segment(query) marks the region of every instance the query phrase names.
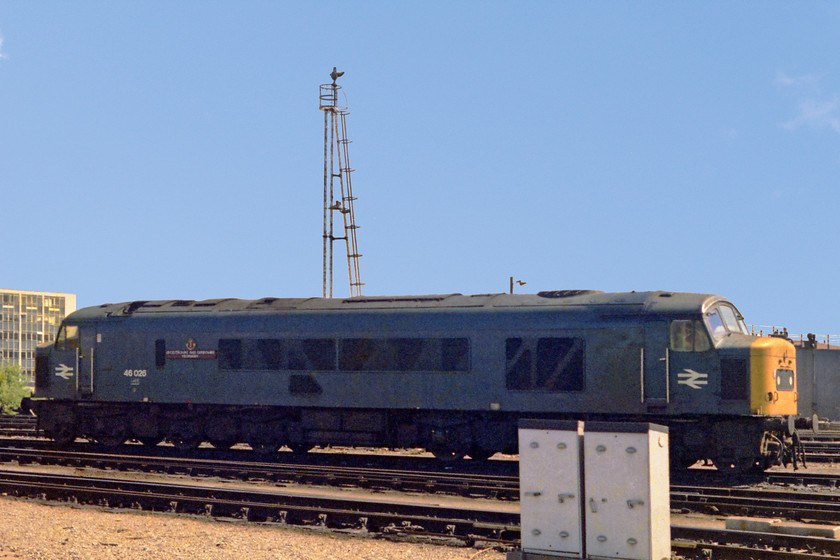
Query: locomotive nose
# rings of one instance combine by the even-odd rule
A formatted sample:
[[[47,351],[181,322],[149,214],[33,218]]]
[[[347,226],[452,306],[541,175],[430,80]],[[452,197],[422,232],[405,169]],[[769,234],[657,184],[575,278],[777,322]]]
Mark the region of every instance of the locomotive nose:
[[[781,338],[763,337],[755,340],[750,346],[751,402],[750,408],[753,414],[764,415],[797,415],[797,386],[796,381],[795,348],[791,342]]]

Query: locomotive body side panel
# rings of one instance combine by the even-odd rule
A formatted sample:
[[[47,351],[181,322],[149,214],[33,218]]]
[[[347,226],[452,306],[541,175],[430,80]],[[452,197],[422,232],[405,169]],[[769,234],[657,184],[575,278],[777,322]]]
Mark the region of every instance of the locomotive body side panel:
[[[642,322],[642,314],[600,315],[586,308],[562,312],[549,308],[478,309],[450,311],[416,309],[322,313],[302,312],[214,314],[206,313],[110,317],[78,324],[86,345],[80,352],[79,397],[118,402],[196,403],[242,405],[453,410],[506,410],[549,414],[616,413],[635,414],[704,413],[719,407],[718,370],[714,348],[701,352],[675,352],[668,348],[669,316],[659,313]],[[341,369],[340,357],[330,371],[267,370],[254,365],[249,354],[259,342],[269,340],[333,340],[339,353],[345,340],[464,338],[469,343],[469,365],[464,371],[348,371]],[[567,382],[539,370],[559,365],[551,361],[578,360],[577,366],[560,368],[554,376],[572,375],[577,377]],[[512,368],[529,368],[529,380],[512,381]],[[237,347],[236,364],[225,360],[226,345]],[[90,395],[90,356],[92,352],[95,395]],[[516,344],[528,346],[519,358],[510,354]],[[292,387],[302,377],[303,388]]]
[[[651,420],[672,426],[672,460],[681,465],[708,456],[724,467],[749,468],[758,461],[765,466],[783,458],[789,449],[783,416],[796,414],[796,380],[792,346],[786,341],[748,336],[736,308],[718,296],[662,292],[618,293],[563,291],[536,295],[416,296],[403,298],[289,299],[134,302],[81,309],[67,318],[53,347],[39,349],[35,406],[46,434],[65,444],[79,435],[114,444],[132,436],[152,445],[164,437],[185,449],[205,439],[223,447],[241,440],[270,451],[285,443],[302,450],[317,444],[423,446],[441,456],[486,457],[495,451],[515,449],[515,429],[518,418]]]

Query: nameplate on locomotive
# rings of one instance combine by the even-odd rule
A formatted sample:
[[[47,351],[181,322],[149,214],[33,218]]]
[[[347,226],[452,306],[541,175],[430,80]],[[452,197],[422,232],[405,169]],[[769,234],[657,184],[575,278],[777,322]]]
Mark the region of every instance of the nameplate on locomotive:
[[[186,349],[182,350],[166,350],[166,359],[216,359],[218,353],[214,350],[199,350],[194,340],[190,339],[186,344]]]

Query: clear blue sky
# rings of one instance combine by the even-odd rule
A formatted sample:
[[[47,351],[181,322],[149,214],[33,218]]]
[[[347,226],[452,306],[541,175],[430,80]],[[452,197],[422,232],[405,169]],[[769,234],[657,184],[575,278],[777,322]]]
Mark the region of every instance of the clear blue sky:
[[[527,281],[521,292],[570,288],[707,292],[729,297],[753,324],[786,326],[790,331],[840,334],[837,233],[840,210],[840,7],[835,3],[723,2],[197,2],[22,2],[0,1],[0,287],[77,293],[80,306],[137,299],[298,297],[321,295],[323,120],[316,95],[334,65],[347,73],[338,81],[347,95],[361,264],[365,295],[507,291],[509,275]],[[336,270],[335,295],[349,293],[340,258]]]

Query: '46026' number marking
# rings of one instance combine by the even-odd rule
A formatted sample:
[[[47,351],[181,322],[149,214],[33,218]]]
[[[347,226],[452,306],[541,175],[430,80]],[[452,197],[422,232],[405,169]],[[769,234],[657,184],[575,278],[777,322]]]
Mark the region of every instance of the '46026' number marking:
[[[126,369],[123,375],[127,377],[147,377],[147,370],[143,369]]]

